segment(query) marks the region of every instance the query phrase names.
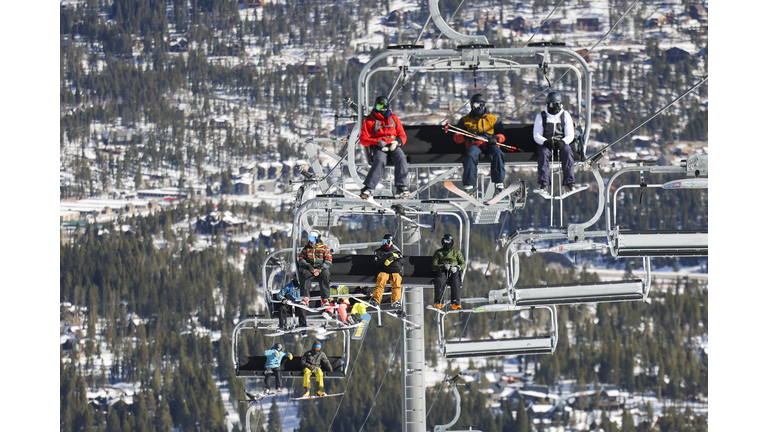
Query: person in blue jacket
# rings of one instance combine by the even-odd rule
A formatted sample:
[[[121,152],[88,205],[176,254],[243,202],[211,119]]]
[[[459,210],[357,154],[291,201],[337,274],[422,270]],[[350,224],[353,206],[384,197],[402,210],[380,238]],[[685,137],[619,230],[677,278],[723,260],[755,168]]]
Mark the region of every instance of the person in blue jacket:
[[[293,355],[290,353],[283,353],[282,351],[283,347],[281,343],[276,343],[272,349],[265,350],[264,353],[267,358],[265,364],[264,393],[267,394],[270,392],[269,376],[274,374],[277,394],[281,394],[281,381],[282,377],[281,372],[281,362],[284,356],[288,356],[289,361],[293,359]]]
[[[291,282],[282,288],[277,295],[277,299],[280,303],[277,304],[279,316],[279,325],[278,332],[285,331],[287,328],[286,322],[292,306],[287,302],[290,301],[298,304],[302,299],[298,282],[295,277]],[[295,312],[299,319],[299,327],[307,327],[306,314],[306,310],[299,307],[295,307]]]

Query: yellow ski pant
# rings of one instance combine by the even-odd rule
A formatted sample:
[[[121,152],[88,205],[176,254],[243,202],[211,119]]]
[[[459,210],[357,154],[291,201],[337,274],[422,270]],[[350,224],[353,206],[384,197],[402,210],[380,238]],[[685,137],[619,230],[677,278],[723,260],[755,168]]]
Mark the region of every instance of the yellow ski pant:
[[[319,367],[315,367],[314,371],[312,371],[308,368],[304,368],[303,373],[304,371],[303,386],[305,388],[310,388],[310,378],[312,373],[315,373],[317,383],[319,388],[324,388],[323,375],[322,369]]]

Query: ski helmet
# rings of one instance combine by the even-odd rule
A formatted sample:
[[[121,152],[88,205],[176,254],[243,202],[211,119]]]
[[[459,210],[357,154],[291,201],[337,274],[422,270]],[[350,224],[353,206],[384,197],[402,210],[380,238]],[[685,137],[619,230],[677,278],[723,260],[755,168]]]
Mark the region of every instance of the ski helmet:
[[[382,245],[387,248],[388,248],[392,247],[394,238],[393,235],[388,233],[383,236],[382,241]]]
[[[291,283],[295,288],[299,287],[299,282],[297,278],[295,277],[293,277],[291,281]]]
[[[470,100],[470,108],[472,114],[479,117],[485,114],[487,110],[486,105],[486,99],[483,95],[478,93],[472,96]]]
[[[441,241],[444,249],[450,249],[453,247],[454,243],[454,239],[452,235],[450,234],[445,234],[442,239]]]
[[[283,347],[281,343],[277,343],[273,346],[273,350],[274,349],[278,351],[282,351]]]
[[[320,342],[315,342],[315,345],[314,343],[313,348],[317,351],[321,350],[322,346]]]
[[[320,235],[319,231],[314,229],[309,232],[308,237],[308,241],[313,244],[315,244],[319,241]]]
[[[546,98],[546,109],[549,114],[557,114],[562,108],[562,98],[559,92],[550,92]]]
[[[375,100],[374,107],[374,111],[379,113],[385,116],[389,108],[388,107],[388,100],[386,96],[378,96]]]

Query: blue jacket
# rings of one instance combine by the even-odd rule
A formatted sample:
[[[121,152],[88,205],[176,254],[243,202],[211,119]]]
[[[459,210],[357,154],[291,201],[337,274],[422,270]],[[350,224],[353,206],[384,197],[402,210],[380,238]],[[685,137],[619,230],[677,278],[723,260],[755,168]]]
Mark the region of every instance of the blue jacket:
[[[281,300],[283,296],[284,297],[291,301],[296,302],[300,301],[302,299],[300,289],[292,284],[292,282],[290,282],[281,289],[277,295],[277,300]]]
[[[273,349],[269,349],[264,351],[265,356],[267,356],[266,362],[265,364],[265,368],[279,368],[282,358],[290,354],[286,353]]]

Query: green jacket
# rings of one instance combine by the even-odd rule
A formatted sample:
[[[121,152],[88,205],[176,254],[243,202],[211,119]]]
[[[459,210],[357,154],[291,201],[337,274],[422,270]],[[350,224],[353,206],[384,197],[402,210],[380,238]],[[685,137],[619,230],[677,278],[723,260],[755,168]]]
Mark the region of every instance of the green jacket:
[[[460,249],[454,248],[447,250],[441,248],[434,253],[431,265],[432,271],[437,271],[441,265],[446,264],[453,266],[459,265],[462,271],[466,268],[466,263]]]

